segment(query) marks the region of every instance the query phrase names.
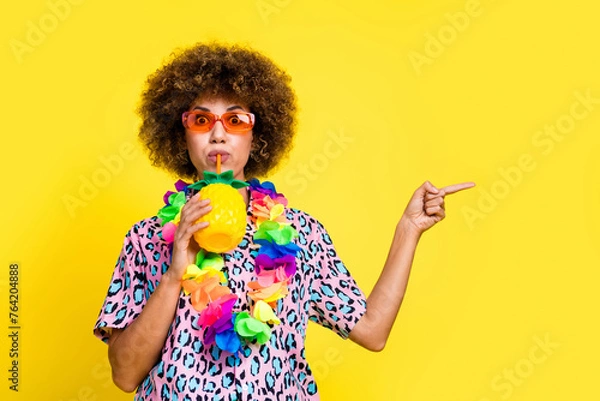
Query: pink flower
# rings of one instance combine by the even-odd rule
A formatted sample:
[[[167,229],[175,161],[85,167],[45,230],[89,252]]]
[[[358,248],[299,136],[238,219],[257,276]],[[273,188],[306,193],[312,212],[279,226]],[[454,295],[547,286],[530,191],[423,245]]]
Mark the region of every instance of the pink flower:
[[[211,326],[212,325],[224,316],[231,317],[232,310],[234,305],[238,298],[237,295],[231,293],[222,296],[219,298],[210,302],[200,315],[198,323],[203,327]]]

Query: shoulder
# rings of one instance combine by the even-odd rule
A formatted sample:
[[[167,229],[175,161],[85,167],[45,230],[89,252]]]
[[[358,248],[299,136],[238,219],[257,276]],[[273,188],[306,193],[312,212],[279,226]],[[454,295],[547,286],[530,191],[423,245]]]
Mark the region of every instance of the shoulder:
[[[161,229],[160,219],[156,216],[152,216],[138,221],[131,226],[126,235],[129,238],[133,241],[144,242],[157,242],[162,241],[158,234],[160,233]]]
[[[131,227],[128,231],[124,239],[121,257],[129,261],[132,269],[139,272],[144,272],[150,276],[147,277],[156,277],[168,267],[172,251],[171,244],[162,239],[161,233],[162,231],[161,221],[156,215],[136,222]]]
[[[145,234],[151,231],[155,231],[161,227],[159,218],[155,215],[138,221],[133,224],[129,231],[130,232],[138,235]]]
[[[297,231],[303,243],[314,245],[320,244],[319,248],[332,244],[332,240],[323,224],[317,219],[311,215],[301,210],[293,208],[287,208],[287,216],[288,220]]]
[[[314,217],[308,213],[299,209],[293,208],[287,208],[287,218],[297,230],[300,228],[306,228],[323,230],[324,228],[321,222]]]

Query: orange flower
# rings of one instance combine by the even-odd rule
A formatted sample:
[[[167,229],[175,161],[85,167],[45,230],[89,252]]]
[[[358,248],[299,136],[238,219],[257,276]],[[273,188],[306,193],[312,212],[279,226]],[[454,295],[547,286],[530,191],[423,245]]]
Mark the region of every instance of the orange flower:
[[[257,281],[253,281],[247,284],[254,291],[250,291],[248,294],[249,297],[256,302],[261,300],[269,304],[270,306],[275,307],[276,301],[280,299],[285,297],[288,293],[288,289],[287,287],[288,281],[286,280],[280,282],[274,283],[268,287],[262,287]]]
[[[198,312],[202,312],[210,302],[230,293],[230,289],[225,286],[221,286],[219,277],[215,275],[207,278],[200,283],[194,280],[186,280],[181,283],[185,291],[191,293],[191,301],[192,305]]]
[[[258,225],[267,220],[275,221],[283,223],[287,221],[284,213],[285,205],[281,203],[275,201],[269,196],[267,195],[263,198],[252,202],[252,214],[256,217]]]

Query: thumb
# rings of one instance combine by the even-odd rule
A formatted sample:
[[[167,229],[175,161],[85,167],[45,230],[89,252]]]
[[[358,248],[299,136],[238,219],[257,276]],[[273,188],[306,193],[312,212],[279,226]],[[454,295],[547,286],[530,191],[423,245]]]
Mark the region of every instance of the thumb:
[[[425,181],[415,192],[415,196],[420,197],[424,197],[426,193],[431,193],[436,194],[440,191],[429,181]]]

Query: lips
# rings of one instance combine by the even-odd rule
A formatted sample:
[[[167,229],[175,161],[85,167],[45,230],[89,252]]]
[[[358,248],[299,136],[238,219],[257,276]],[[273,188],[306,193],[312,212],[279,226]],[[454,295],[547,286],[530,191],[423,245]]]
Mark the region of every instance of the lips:
[[[224,151],[216,150],[215,151],[211,151],[208,155],[208,157],[211,162],[216,164],[217,156],[217,155],[221,154],[221,163],[225,163],[229,157],[229,153]]]

